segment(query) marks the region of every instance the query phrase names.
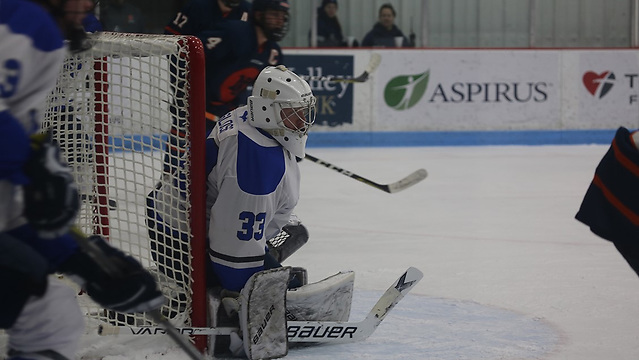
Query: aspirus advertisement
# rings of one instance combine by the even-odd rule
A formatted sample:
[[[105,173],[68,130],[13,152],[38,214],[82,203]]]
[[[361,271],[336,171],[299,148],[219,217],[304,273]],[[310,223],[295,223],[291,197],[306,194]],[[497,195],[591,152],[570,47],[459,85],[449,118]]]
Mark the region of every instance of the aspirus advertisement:
[[[446,50],[421,52],[382,52],[382,63],[375,78],[376,94],[375,129],[380,130],[485,130],[518,130],[548,128],[557,128],[560,121],[560,98],[561,88],[559,72],[559,55],[553,52],[515,51],[493,51],[487,52]]]
[[[639,126],[639,58],[637,52],[632,50],[620,50],[616,51],[604,50],[599,50],[579,52],[579,72],[574,79],[571,79],[579,90],[577,111],[576,118],[568,124],[573,128],[615,128],[619,126],[635,127]]]
[[[285,60],[286,66],[307,80],[317,100],[317,112],[316,125],[322,125],[333,127],[353,123],[353,83],[333,82],[332,78],[353,78],[353,55],[306,55],[286,54]]]

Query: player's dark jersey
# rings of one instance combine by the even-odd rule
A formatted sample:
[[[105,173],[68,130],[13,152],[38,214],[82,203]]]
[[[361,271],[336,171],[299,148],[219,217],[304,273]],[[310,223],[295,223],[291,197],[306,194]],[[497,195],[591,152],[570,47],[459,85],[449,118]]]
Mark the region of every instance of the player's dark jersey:
[[[609,149],[597,167],[594,177],[584,198],[576,218],[590,227],[593,232],[604,239],[617,243],[629,243],[636,244],[639,239],[639,198],[636,194],[639,181],[639,155],[627,128],[619,128]]]
[[[258,47],[256,32],[254,26],[251,22],[235,21],[226,21],[218,24],[216,30],[209,30],[196,34],[201,40],[204,45],[206,62],[206,81],[207,113],[220,117],[239,106],[244,104],[245,97],[243,96],[248,86],[253,84],[259,73],[267,66],[272,66],[284,63],[280,46],[275,41],[269,41]]]
[[[247,21],[251,6],[249,2],[245,1],[241,1],[238,6],[232,8],[231,12],[223,13],[219,6],[217,0],[192,0],[185,4],[182,8],[165,27],[165,33],[177,35],[194,35],[203,31],[215,28],[216,25],[225,20],[240,20]]]

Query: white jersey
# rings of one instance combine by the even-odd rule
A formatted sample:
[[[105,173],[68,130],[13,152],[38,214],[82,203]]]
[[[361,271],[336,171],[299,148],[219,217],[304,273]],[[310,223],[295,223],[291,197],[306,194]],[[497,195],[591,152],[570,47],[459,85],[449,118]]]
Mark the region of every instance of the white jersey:
[[[299,198],[300,172],[296,158],[267,133],[253,127],[247,123],[248,109],[244,106],[232,111],[220,119],[206,140],[207,193],[206,197],[210,259],[215,273],[224,288],[238,292],[253,273],[263,270],[267,239],[274,237],[289,220]],[[186,221],[177,209],[184,208],[185,194],[180,188],[185,182],[166,173],[149,200],[149,206],[153,208],[153,222],[161,224],[165,232],[167,227],[184,233]]]
[[[28,134],[32,134],[40,130],[46,96],[52,91],[62,66],[62,62],[66,53],[61,32],[56,24],[47,13],[36,4],[28,1],[20,0],[1,0],[0,8],[0,111],[8,110],[19,122]]]
[[[21,212],[20,197],[13,196],[20,191],[17,185],[25,183],[26,178],[21,169],[29,154],[28,136],[40,130],[46,96],[51,92],[62,66],[62,62],[66,52],[61,31],[51,17],[37,4],[23,0],[0,0],[0,222],[0,231],[12,226]]]
[[[300,171],[295,157],[264,131],[255,128],[247,123],[248,107],[241,107],[229,113],[220,119],[209,136],[218,147],[217,160],[207,177],[207,206],[210,210],[209,223],[210,257],[214,265],[214,270],[225,288],[236,291],[242,288],[246,280],[254,273],[263,269],[266,240],[276,235],[288,221],[298,201],[300,185]]]

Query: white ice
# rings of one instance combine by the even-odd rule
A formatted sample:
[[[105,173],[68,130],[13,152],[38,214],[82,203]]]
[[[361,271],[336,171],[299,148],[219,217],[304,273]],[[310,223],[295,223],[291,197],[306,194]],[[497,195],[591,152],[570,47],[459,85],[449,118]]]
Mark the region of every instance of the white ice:
[[[352,321],[361,320],[383,291],[410,265],[419,268],[425,276],[412,292],[400,302],[368,340],[355,344],[290,349],[288,359],[458,359],[634,360],[639,358],[639,279],[609,242],[599,239],[574,218],[595,168],[608,146],[584,146],[431,147],[409,148],[310,148],[309,153],[355,173],[381,183],[393,182],[419,168],[426,168],[430,174],[426,180],[400,193],[388,194],[309,161],[301,162],[303,178],[301,199],[296,212],[308,228],[311,236],[308,244],[287,260],[286,264],[306,267],[312,282],[342,270],[354,270],[356,274]],[[155,359],[174,360],[187,358],[166,336],[130,342],[123,338],[111,339],[108,347],[101,346],[107,339],[84,338],[81,353],[84,359],[126,360]]]

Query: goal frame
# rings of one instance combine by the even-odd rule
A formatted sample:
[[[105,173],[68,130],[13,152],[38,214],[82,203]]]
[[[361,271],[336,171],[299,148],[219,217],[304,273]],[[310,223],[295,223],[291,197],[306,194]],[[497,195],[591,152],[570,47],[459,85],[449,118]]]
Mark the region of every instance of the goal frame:
[[[189,57],[188,64],[188,110],[189,116],[188,125],[189,129],[188,136],[190,163],[189,201],[191,206],[189,215],[190,225],[190,273],[191,311],[189,317],[192,327],[208,327],[208,307],[206,297],[206,262],[207,255],[206,229],[205,140],[205,61],[203,44],[196,36],[188,36],[117,33],[118,36],[136,38],[165,36],[179,38],[180,43],[188,48]],[[91,232],[108,240],[111,233],[111,225],[109,219],[109,149],[111,145],[109,130],[109,94],[109,65],[106,57],[94,57],[93,62],[93,75],[95,80],[93,90],[95,116],[93,125],[94,135],[93,139],[95,171],[93,214],[91,221]],[[208,336],[204,335],[193,336],[194,345],[203,353],[208,345]],[[115,33],[103,32],[106,37]],[[99,39],[100,34],[94,35]]]

